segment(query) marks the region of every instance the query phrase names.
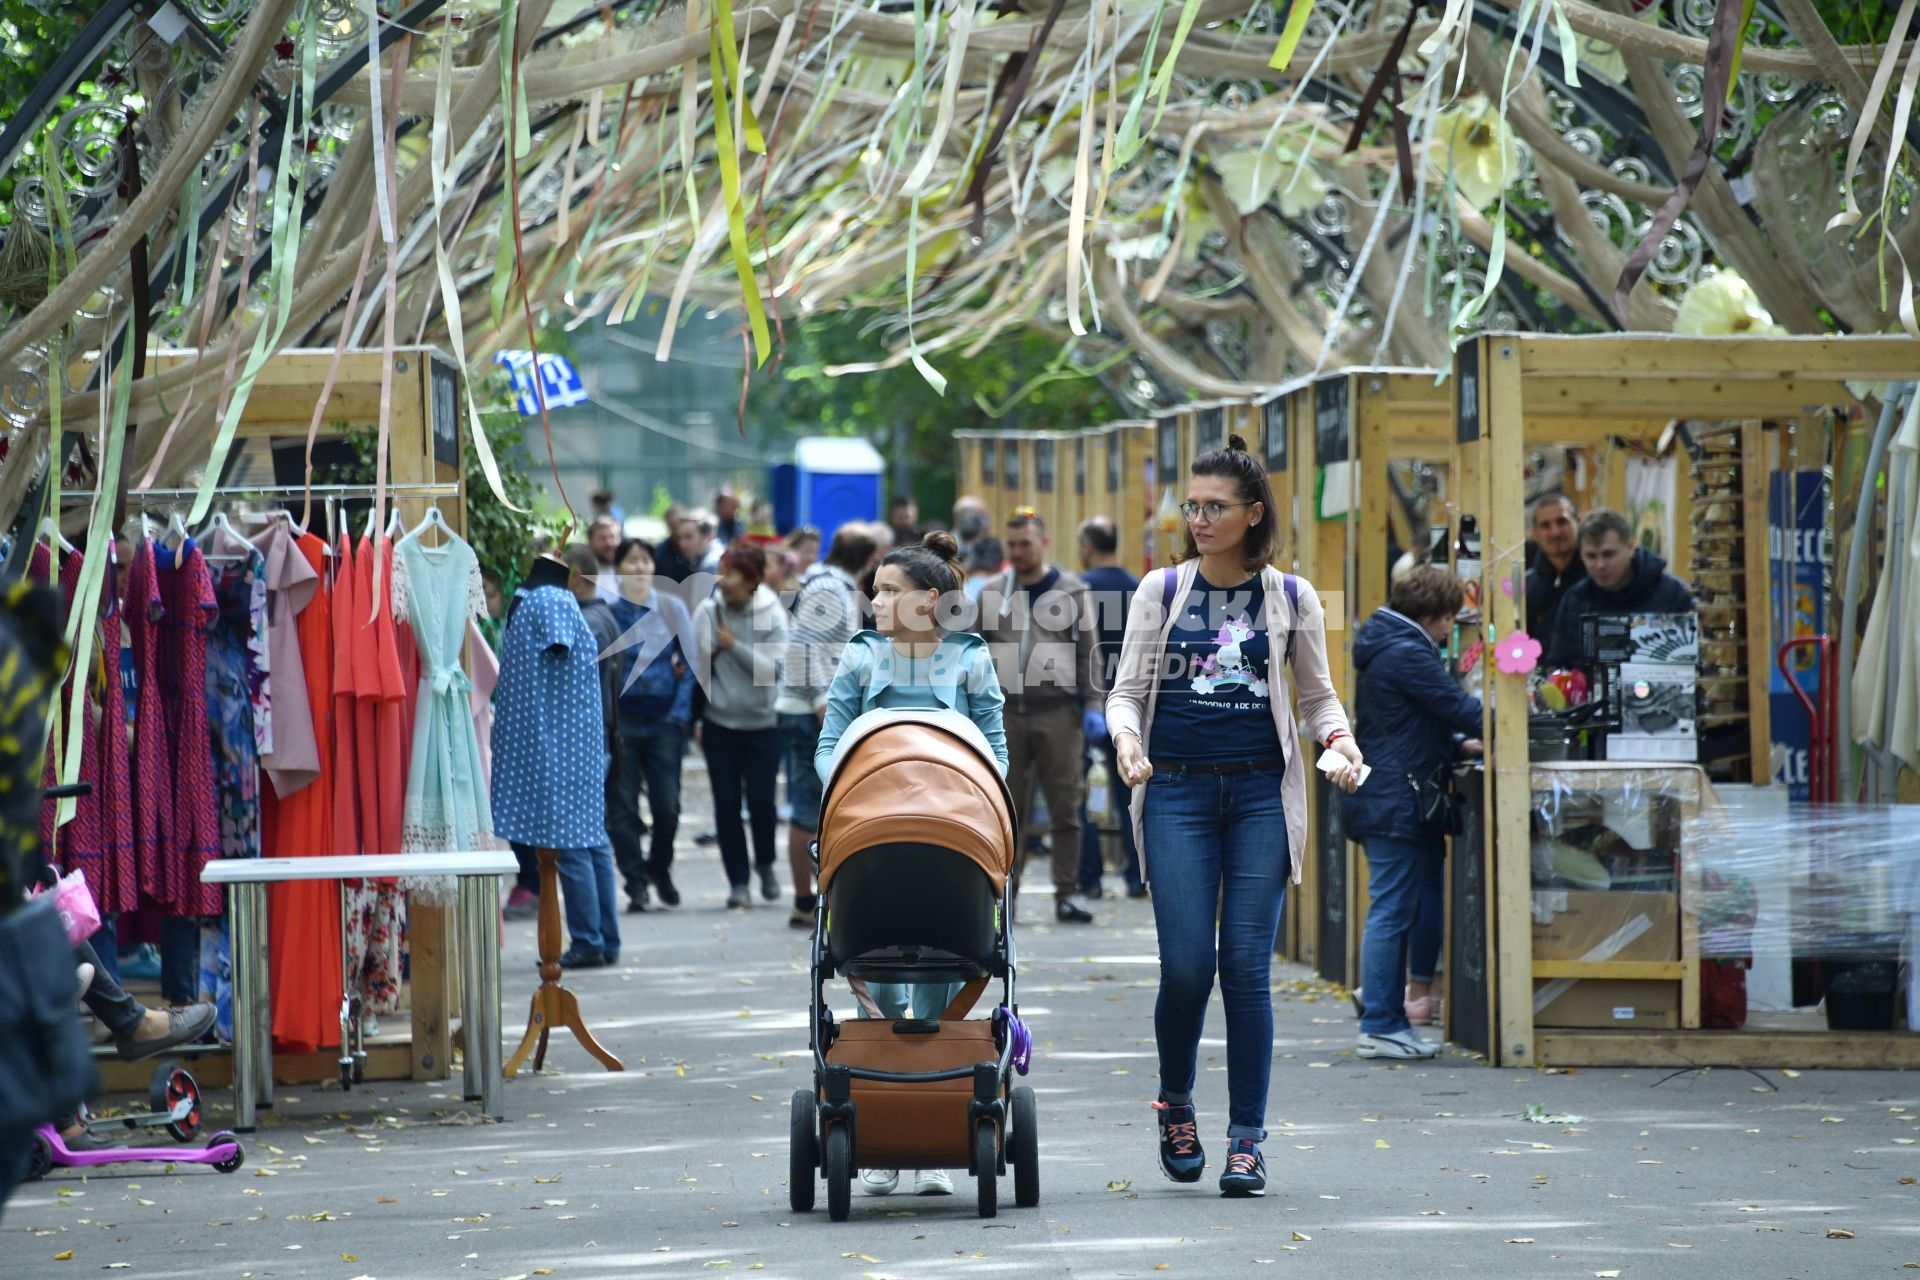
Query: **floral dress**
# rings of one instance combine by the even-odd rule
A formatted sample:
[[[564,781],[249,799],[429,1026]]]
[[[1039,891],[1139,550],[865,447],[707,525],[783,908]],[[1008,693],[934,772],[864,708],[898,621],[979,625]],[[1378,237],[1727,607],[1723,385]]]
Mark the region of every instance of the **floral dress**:
[[[217,796],[220,856],[258,858],[261,853],[259,762],[262,751],[271,749],[268,682],[269,666],[266,558],[258,549],[240,539],[216,539],[209,541],[210,576],[218,612],[207,639],[205,696]]]

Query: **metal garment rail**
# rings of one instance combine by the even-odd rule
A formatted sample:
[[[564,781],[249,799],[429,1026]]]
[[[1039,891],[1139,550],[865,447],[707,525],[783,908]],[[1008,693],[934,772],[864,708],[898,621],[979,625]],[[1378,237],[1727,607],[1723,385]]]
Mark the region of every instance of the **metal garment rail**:
[[[392,483],[383,489],[371,484],[318,484],[310,487],[293,485],[218,488],[213,492],[216,499],[230,502],[275,499],[301,499],[309,494],[318,498],[372,499],[382,493],[391,498],[450,498],[460,496],[460,486],[452,482]],[[126,496],[129,505],[156,505],[193,500],[200,491],[196,488],[128,489]],[[100,490],[62,490],[62,502],[94,499],[100,495]]]

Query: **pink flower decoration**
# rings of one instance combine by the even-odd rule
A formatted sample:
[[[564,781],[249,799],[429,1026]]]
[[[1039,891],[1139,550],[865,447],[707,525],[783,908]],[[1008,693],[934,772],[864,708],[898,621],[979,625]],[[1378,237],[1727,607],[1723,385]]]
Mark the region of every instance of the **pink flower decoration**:
[[[1541,643],[1524,632],[1517,632],[1499,640],[1496,645],[1496,666],[1501,673],[1513,675],[1523,675],[1534,671],[1543,652]]]

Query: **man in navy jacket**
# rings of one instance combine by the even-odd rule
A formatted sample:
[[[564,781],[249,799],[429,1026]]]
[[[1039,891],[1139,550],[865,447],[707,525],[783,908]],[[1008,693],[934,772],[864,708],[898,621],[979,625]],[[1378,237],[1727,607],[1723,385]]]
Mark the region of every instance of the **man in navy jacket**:
[[[1635,544],[1628,521],[1616,511],[1596,510],[1580,523],[1580,552],[1588,577],[1569,588],[1555,616],[1552,641],[1542,666],[1546,669],[1586,666],[1582,635],[1582,619],[1588,615],[1691,612],[1696,604],[1686,585],[1665,571],[1666,561]]]

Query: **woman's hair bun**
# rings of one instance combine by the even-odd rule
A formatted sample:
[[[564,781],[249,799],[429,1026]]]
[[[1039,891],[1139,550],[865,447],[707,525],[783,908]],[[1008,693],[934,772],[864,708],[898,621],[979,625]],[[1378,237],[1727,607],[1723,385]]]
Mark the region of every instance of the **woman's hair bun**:
[[[922,544],[926,549],[944,560],[954,560],[958,558],[959,547],[956,539],[952,533],[944,530],[935,530],[923,535]]]
[[[1246,454],[1249,450],[1246,440],[1240,434],[1232,434],[1228,438],[1226,447],[1230,450]]]

